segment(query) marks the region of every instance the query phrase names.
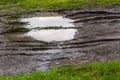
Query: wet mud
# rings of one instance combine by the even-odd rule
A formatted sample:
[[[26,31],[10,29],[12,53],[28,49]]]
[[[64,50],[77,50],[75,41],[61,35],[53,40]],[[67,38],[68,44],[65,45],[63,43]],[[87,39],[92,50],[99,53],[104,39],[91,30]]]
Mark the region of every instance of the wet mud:
[[[39,70],[47,70],[55,66],[62,65],[75,65],[88,63],[96,61],[102,61],[119,60],[120,58],[120,16],[119,12],[120,12],[119,8],[114,7],[112,8],[100,7],[98,8],[92,8],[84,9],[60,11],[59,13],[53,12],[49,12],[45,13],[45,14],[53,16],[59,15],[73,20],[75,21],[71,23],[75,26],[69,27],[71,26],[65,27],[59,27],[55,28],[55,26],[52,26],[52,28],[48,27],[47,30],[53,30],[53,29],[57,30],[66,29],[66,30],[73,29],[77,30],[75,33],[74,38],[68,39],[70,40],[58,41],[47,41],[35,39],[34,37],[25,34],[29,33],[31,31],[17,32],[9,32],[9,30],[14,29],[12,28],[20,26],[24,27],[24,25],[19,24],[8,24],[9,21],[17,20],[4,17],[1,17],[0,28],[0,75],[11,75],[23,72],[33,72]],[[36,16],[45,16],[42,12],[37,12],[33,14],[26,13],[19,18],[28,18]],[[36,29],[42,30],[46,30],[46,28],[38,28]]]

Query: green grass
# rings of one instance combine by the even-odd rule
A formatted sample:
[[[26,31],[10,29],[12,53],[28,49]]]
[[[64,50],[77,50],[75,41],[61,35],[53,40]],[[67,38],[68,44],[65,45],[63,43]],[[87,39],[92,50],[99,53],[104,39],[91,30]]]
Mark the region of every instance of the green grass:
[[[26,0],[0,0],[0,3],[5,3],[3,4],[9,3],[13,3],[18,2],[16,3],[21,2]]]
[[[1,75],[0,80],[120,80],[120,62],[118,61],[110,61],[112,62],[102,63],[94,63],[78,66],[65,66],[54,68],[50,70],[47,72],[37,72],[30,74],[22,74],[14,76],[2,76]]]
[[[106,4],[120,4],[120,0],[0,0],[0,4],[7,4],[1,7],[0,8],[1,9],[11,9],[13,8],[17,10],[18,9],[24,9],[28,10],[33,9],[39,9],[43,10],[50,9],[67,8],[71,8],[84,6],[88,5],[86,6],[92,6]]]

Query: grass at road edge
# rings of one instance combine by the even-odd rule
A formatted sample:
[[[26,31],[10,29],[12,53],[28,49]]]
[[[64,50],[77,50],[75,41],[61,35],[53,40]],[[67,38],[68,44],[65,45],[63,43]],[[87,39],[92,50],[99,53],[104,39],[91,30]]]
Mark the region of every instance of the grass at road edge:
[[[89,64],[87,64],[79,66],[67,66],[57,67],[50,70],[46,72],[40,72],[42,71],[32,73],[30,74],[23,74],[17,75],[13,77],[14,76],[2,76],[1,75],[0,80],[120,80],[120,61],[112,61],[108,62],[104,62],[96,63],[96,62]]]
[[[84,6],[91,6],[95,5],[110,4],[120,4],[120,0],[51,0],[53,1],[47,0],[0,0],[0,5],[3,5],[1,6],[0,7],[0,9],[13,9],[17,10],[22,9],[28,10],[33,9],[39,9],[43,10],[52,9],[69,8],[74,8]]]

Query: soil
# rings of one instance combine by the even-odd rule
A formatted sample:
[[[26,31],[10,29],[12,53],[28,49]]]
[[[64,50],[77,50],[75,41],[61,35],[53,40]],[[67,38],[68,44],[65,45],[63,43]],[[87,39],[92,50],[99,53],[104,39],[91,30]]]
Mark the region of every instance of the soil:
[[[0,75],[13,75],[18,73],[27,72],[32,72],[40,70],[44,70],[45,71],[55,66],[62,65],[73,65],[84,64],[96,61],[102,61],[119,60],[120,58],[120,5],[105,5],[101,6],[91,7],[86,7],[75,9],[52,10],[46,11],[37,10],[33,10],[23,13],[25,12],[15,15],[17,13],[15,12],[4,11],[0,12]],[[22,24],[9,24],[9,22],[16,20],[14,17],[18,18],[21,17],[46,16],[52,16],[54,15],[62,15],[69,18],[76,20],[74,23],[76,29],[78,30],[76,34],[74,39],[72,40],[60,42],[50,42],[38,41],[30,37],[26,36],[24,36],[25,32],[19,32],[11,33],[13,32],[8,33],[6,32],[17,26]]]

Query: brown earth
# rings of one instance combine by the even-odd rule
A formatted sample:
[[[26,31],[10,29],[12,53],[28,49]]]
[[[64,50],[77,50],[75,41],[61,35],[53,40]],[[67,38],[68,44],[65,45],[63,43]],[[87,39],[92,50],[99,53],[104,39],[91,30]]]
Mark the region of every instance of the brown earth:
[[[76,29],[78,30],[73,40],[61,42],[48,42],[38,41],[30,37],[26,36],[23,35],[25,34],[21,32],[17,33],[8,33],[6,32],[10,30],[14,27],[16,27],[22,24],[17,24],[13,25],[8,22],[12,20],[11,19],[7,18],[16,14],[15,12],[10,12],[6,11],[0,12],[0,75],[10,75],[23,72],[32,72],[38,70],[47,70],[52,67],[58,65],[69,65],[73,64],[74,65],[88,63],[96,61],[102,61],[119,60],[120,58],[120,5],[104,5],[106,6],[88,7],[81,8],[75,9],[55,10],[44,11],[36,10],[28,11],[30,12],[26,13],[18,16],[21,17],[28,17],[41,15],[42,16],[62,15],[69,18],[76,20],[74,23]],[[61,48],[58,46],[60,44]],[[32,12],[35,11],[37,12]]]

